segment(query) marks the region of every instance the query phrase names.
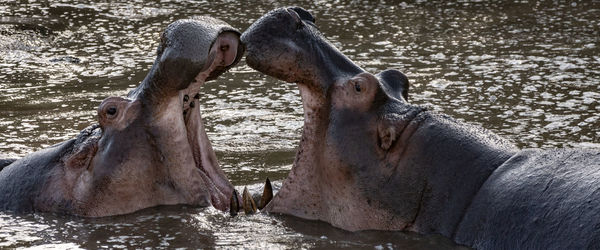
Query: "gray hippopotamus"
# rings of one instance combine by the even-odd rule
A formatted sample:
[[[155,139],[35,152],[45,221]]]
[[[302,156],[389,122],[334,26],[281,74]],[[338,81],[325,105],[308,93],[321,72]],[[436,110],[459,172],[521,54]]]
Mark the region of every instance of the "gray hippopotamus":
[[[273,10],[252,24],[241,38],[247,49],[247,63],[254,69],[284,81],[297,83],[304,107],[304,129],[294,164],[280,190],[264,210],[271,213],[282,213],[313,220],[322,220],[345,230],[405,230],[428,234],[441,234],[461,244],[483,249],[544,248],[575,249],[600,248],[600,151],[580,149],[520,149],[494,133],[408,103],[408,79],[398,70],[386,70],[375,75],[364,71],[329,43],[316,28],[314,16],[298,7]]]
[[[23,212],[41,211],[62,213],[93,217],[123,214],[149,207],[166,204],[187,204],[197,206],[212,206],[221,210],[227,210],[233,187],[219,166],[202,122],[198,102],[200,85],[217,77],[239,61],[245,51],[239,40],[240,33],[226,23],[214,18],[203,17],[194,19],[178,20],[168,26],[161,36],[156,59],[146,78],[126,98],[110,97],[104,100],[98,108],[98,124],[86,128],[75,138],[28,155],[5,167],[0,173],[0,210]]]

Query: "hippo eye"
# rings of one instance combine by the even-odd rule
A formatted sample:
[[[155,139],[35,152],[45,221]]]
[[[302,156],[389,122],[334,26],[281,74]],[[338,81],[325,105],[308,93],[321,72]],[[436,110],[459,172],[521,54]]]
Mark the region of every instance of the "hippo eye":
[[[354,86],[356,92],[361,92],[361,87],[359,83],[355,83]]]
[[[106,113],[111,116],[115,115],[117,112],[117,108],[115,107],[111,107],[107,109]]]

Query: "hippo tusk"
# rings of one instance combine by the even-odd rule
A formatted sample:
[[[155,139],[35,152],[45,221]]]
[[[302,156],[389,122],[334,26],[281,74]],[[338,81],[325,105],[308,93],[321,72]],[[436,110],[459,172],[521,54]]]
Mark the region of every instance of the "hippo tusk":
[[[230,214],[232,217],[236,216],[239,210],[240,204],[239,206],[238,192],[234,189],[231,196],[230,201],[230,211],[229,209]]]
[[[272,185],[269,178],[267,178],[264,186],[262,196],[261,194],[260,198],[258,194],[251,195],[247,187],[244,188],[242,196],[242,202],[240,207],[238,192],[234,189],[230,199],[230,215],[233,217],[237,215],[239,210],[242,209],[244,210],[245,214],[252,214],[256,213],[259,209],[262,210],[273,198],[273,190]]]
[[[244,210],[245,214],[252,214],[256,212],[257,210],[256,204],[255,203],[247,188],[245,186],[242,197],[243,203],[242,203]]]
[[[258,209],[262,210],[272,199],[273,197],[273,191],[271,183],[268,177],[267,177],[263,191],[263,192],[262,196],[258,205]]]

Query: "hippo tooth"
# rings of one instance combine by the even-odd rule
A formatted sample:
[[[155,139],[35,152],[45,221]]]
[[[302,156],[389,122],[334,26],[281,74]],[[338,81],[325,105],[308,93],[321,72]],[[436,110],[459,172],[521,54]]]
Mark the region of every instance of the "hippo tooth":
[[[234,189],[231,196],[230,201],[230,211],[229,211],[231,216],[236,216],[239,210],[239,207],[238,192]]]
[[[252,214],[256,212],[257,210],[256,204],[255,203],[247,188],[248,187],[245,187],[243,193],[243,205],[245,213],[246,214]]]
[[[272,200],[273,196],[273,192],[271,183],[268,177],[267,177],[263,191],[263,193],[258,206],[258,209],[262,209],[261,210]]]

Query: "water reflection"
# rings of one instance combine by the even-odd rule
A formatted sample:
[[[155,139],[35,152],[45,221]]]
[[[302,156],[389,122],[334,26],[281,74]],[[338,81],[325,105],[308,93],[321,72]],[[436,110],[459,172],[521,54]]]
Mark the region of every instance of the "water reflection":
[[[49,215],[8,216],[0,215],[3,225],[0,229],[0,236],[3,240],[0,247],[22,247],[34,245],[41,249],[54,248],[88,249],[111,248],[183,248],[229,248],[233,247],[246,248],[291,249],[316,248],[328,249],[332,247],[345,248],[374,248],[387,249],[394,248],[429,249],[437,247],[452,247],[452,242],[440,236],[422,236],[410,233],[388,232],[369,232],[353,233],[333,228],[321,222],[305,221],[290,217],[261,215],[230,217],[211,209],[196,209],[185,207],[161,207],[143,210],[135,214],[102,219],[67,218]],[[143,224],[144,230],[139,229]]]
[[[405,71],[412,83],[410,101],[485,127],[510,139],[522,147],[600,147],[600,41],[600,21],[597,17],[599,2],[551,3],[532,1],[514,3],[469,1],[451,2],[349,1],[268,1],[253,3],[230,1],[113,1],[106,2],[66,0],[62,1],[7,1],[0,7],[0,157],[16,157],[70,138],[96,120],[96,107],[107,96],[123,96],[143,79],[153,60],[159,32],[169,23],[177,19],[200,15],[209,15],[219,17],[242,30],[267,11],[279,6],[300,5],[312,11],[322,32],[342,51],[367,70],[375,73],[392,67]],[[288,223],[284,218],[261,216],[229,218],[208,209],[170,207],[150,209],[133,215],[93,220],[40,214],[21,216],[0,213],[0,248],[50,244],[88,248],[109,247],[183,246],[208,247],[220,246],[309,247],[373,247],[404,246],[402,242],[440,242],[411,235],[379,233],[352,234],[336,230],[319,223],[296,221]],[[296,85],[279,82],[255,72],[243,63],[202,89],[201,107],[210,137],[225,171],[237,186],[261,182],[266,178],[283,179],[289,170],[302,127],[302,108]]]

